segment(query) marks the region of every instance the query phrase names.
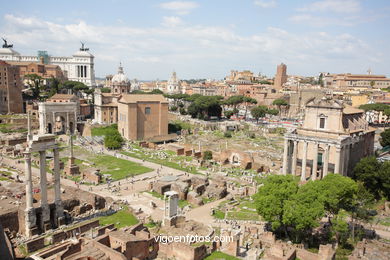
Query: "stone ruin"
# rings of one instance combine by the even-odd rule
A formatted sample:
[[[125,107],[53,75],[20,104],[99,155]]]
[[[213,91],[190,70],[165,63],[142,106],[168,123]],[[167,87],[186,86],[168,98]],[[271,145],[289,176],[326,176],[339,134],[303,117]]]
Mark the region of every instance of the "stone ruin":
[[[203,198],[214,199],[219,199],[224,198],[227,194],[227,185],[225,180],[221,179],[214,179],[210,181],[207,177],[201,176],[185,177],[179,178],[175,176],[164,176],[157,181],[151,182],[149,184],[149,189],[162,195],[163,195],[168,191],[175,191],[178,195],[179,200],[187,200],[190,204],[197,205],[203,205]]]
[[[26,201],[25,216],[25,235],[29,237],[33,235],[41,233],[64,224],[65,222],[64,213],[61,198],[60,176],[59,157],[59,149],[55,139],[55,135],[49,134],[41,134],[33,136],[28,135],[28,147],[24,153],[25,163]],[[46,150],[53,150],[54,160],[54,179],[55,201],[55,208],[53,214],[50,210],[47,197],[46,155]],[[39,208],[34,208],[33,203],[33,193],[31,155],[34,152],[39,152],[40,190],[41,195]]]

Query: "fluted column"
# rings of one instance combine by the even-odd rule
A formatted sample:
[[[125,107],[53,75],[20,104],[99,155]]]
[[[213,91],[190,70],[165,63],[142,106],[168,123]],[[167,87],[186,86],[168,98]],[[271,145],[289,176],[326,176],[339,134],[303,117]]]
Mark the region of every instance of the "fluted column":
[[[294,177],[296,173],[297,159],[298,145],[298,141],[295,140],[294,143],[292,159],[292,168],[291,173]]]
[[[26,194],[26,210],[33,208],[33,193],[32,176],[31,159],[31,155],[30,151],[26,151],[25,153],[24,151],[25,167],[25,174]]]
[[[40,170],[40,183],[41,195],[41,199],[42,217],[42,226],[43,230],[46,230],[45,225],[49,220],[50,222],[50,212],[48,203],[47,190],[47,186],[46,165],[46,152],[44,151],[39,151],[40,157],[40,166],[39,164]]]
[[[286,138],[285,138],[284,142],[284,146],[283,163],[283,167],[282,171],[283,175],[286,175],[287,174],[288,158],[288,141],[290,141]]]
[[[318,143],[314,143],[313,161],[312,174],[312,180],[316,180],[317,178],[318,159]]]
[[[323,178],[327,175],[329,170],[328,171],[329,163],[329,149],[330,149],[329,145],[326,145],[325,148],[325,152],[323,166],[323,174],[322,178]]]
[[[306,172],[307,156],[307,150],[308,142],[304,141],[303,144],[304,145],[303,148],[302,166],[301,171],[301,181],[306,181]]]
[[[30,237],[34,235],[36,231],[36,217],[35,210],[33,206],[33,188],[32,179],[31,158],[31,154],[29,150],[24,151],[25,167],[25,171],[26,193],[26,207],[24,213],[25,211],[25,236]]]
[[[54,148],[56,149],[53,149],[54,159],[54,174],[55,184],[54,182],[55,195],[56,215],[57,219],[62,219],[64,215],[63,210],[63,208],[61,198],[61,190],[60,179],[61,181],[60,174],[60,167],[59,152],[58,148]],[[58,227],[60,224],[59,222]]]
[[[344,169],[343,174],[344,176],[348,176],[348,170],[350,153],[350,144],[348,144],[345,148],[345,154],[344,161],[345,159],[344,165]]]
[[[340,174],[340,170],[341,168],[340,166],[341,162],[340,158],[341,160],[341,147],[337,146],[336,145],[335,161],[335,166],[334,173],[336,173]]]

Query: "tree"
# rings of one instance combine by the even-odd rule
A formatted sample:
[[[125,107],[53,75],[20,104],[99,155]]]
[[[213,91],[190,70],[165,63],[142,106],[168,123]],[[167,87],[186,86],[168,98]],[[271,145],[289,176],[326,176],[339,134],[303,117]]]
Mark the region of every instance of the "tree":
[[[367,190],[371,192],[375,196],[376,200],[380,198],[381,190],[382,190],[381,179],[379,175],[380,174],[381,164],[374,156],[366,157],[361,159],[356,165],[353,171],[355,179],[362,182]]]
[[[83,92],[89,89],[89,87],[84,84],[84,83],[76,81],[66,81],[63,83],[63,87],[66,89],[71,90],[73,94],[77,95],[77,93],[82,92]]]
[[[324,214],[324,206],[323,201],[319,198],[321,197],[319,193],[320,191],[318,188],[317,182],[310,182],[300,187],[297,193],[292,195],[290,200],[286,201],[284,206],[283,223],[292,227],[296,230],[296,235],[295,239],[297,243],[300,239],[299,238],[307,237],[311,234],[311,230],[315,227],[319,226],[319,222]]]
[[[265,220],[271,223],[273,230],[276,230],[282,227],[284,227],[285,232],[287,233],[286,228],[283,223],[284,207],[286,202],[290,199],[292,195],[296,194],[298,190],[298,183],[296,179],[291,175],[271,175],[266,178],[262,187],[260,187],[258,192],[255,196],[256,205],[257,211],[263,218]]]
[[[172,106],[170,109],[170,111],[177,111],[178,107],[176,106]]]
[[[252,108],[251,113],[251,114],[254,119],[255,117],[257,124],[259,119],[259,118],[264,117],[266,114],[268,110],[266,106],[259,106]]]
[[[280,98],[279,99],[275,99],[272,104],[277,106],[279,111],[281,111],[281,106],[287,106],[288,104],[289,103],[285,100]]]
[[[268,109],[266,113],[270,115],[278,115],[279,113],[280,112],[276,109]]]
[[[23,78],[27,80],[27,83],[32,92],[32,94],[31,98],[34,99],[39,99],[40,97],[41,91],[43,88],[43,81],[42,77],[36,74],[26,74]]]
[[[49,98],[58,93],[60,93],[59,92],[61,88],[61,84],[60,80],[52,76],[48,81],[49,88],[48,95]]]
[[[111,91],[111,89],[106,87],[102,87],[104,88],[101,88],[101,93],[110,93]]]
[[[315,184],[318,185],[320,199],[323,201],[325,210],[328,212],[328,216],[339,214],[338,213],[340,209],[349,210],[351,209],[351,205],[355,194],[356,194],[358,188],[356,182],[348,177],[343,176],[338,174],[329,174],[320,181]]]
[[[213,156],[212,151],[207,150],[207,151],[204,152],[203,156],[203,160],[212,160],[213,158]]]
[[[185,108],[180,108],[179,111],[181,115],[187,115],[187,112]]]
[[[382,147],[386,147],[386,146],[390,145],[390,128],[387,129],[379,135],[381,136],[380,140],[379,140]]]
[[[123,139],[118,132],[117,134],[111,135],[106,135],[104,139],[104,144],[106,148],[111,149],[120,149],[122,147]]]
[[[332,233],[335,235],[337,244],[345,245],[349,235],[349,228],[347,220],[347,212],[343,210],[342,210],[333,218],[332,227]]]
[[[239,110],[237,108],[238,105],[244,102],[245,98],[245,96],[239,95],[229,97],[226,101],[225,99],[224,104],[229,106],[233,106],[233,111],[237,111],[237,114]]]
[[[359,221],[363,221],[368,222],[371,218],[372,220],[372,216],[370,213],[370,209],[373,207],[374,197],[364,186],[363,182],[358,182],[358,188],[357,192],[354,196],[351,206],[351,211],[350,209],[351,215],[352,237],[352,241],[355,241],[355,222]]]

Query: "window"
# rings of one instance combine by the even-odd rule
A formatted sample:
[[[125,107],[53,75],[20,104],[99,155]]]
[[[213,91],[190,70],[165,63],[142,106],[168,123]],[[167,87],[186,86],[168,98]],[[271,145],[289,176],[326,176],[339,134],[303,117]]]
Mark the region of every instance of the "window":
[[[320,123],[319,128],[324,129],[325,127],[325,118],[320,118]]]
[[[145,114],[150,114],[151,112],[151,108],[150,107],[146,107],[145,110]]]

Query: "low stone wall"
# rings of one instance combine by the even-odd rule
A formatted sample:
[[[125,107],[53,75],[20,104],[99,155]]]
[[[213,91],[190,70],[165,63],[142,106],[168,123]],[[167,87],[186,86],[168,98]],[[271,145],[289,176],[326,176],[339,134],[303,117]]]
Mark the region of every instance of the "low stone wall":
[[[0,215],[0,222],[2,225],[4,229],[9,229],[10,232],[14,232],[12,231],[18,232],[19,230],[19,214],[18,210],[16,210],[14,211],[7,212],[5,213]]]
[[[170,258],[174,258],[184,260],[200,260],[206,257],[208,253],[207,250],[207,246],[203,245],[196,247],[187,244],[181,243],[172,243],[168,244],[160,243],[159,246],[159,251],[166,255],[166,257]]]
[[[25,242],[25,246],[26,250],[27,253],[31,253],[36,251],[45,247],[44,242],[45,238],[44,237],[40,237],[38,238],[32,239],[28,241]]]

